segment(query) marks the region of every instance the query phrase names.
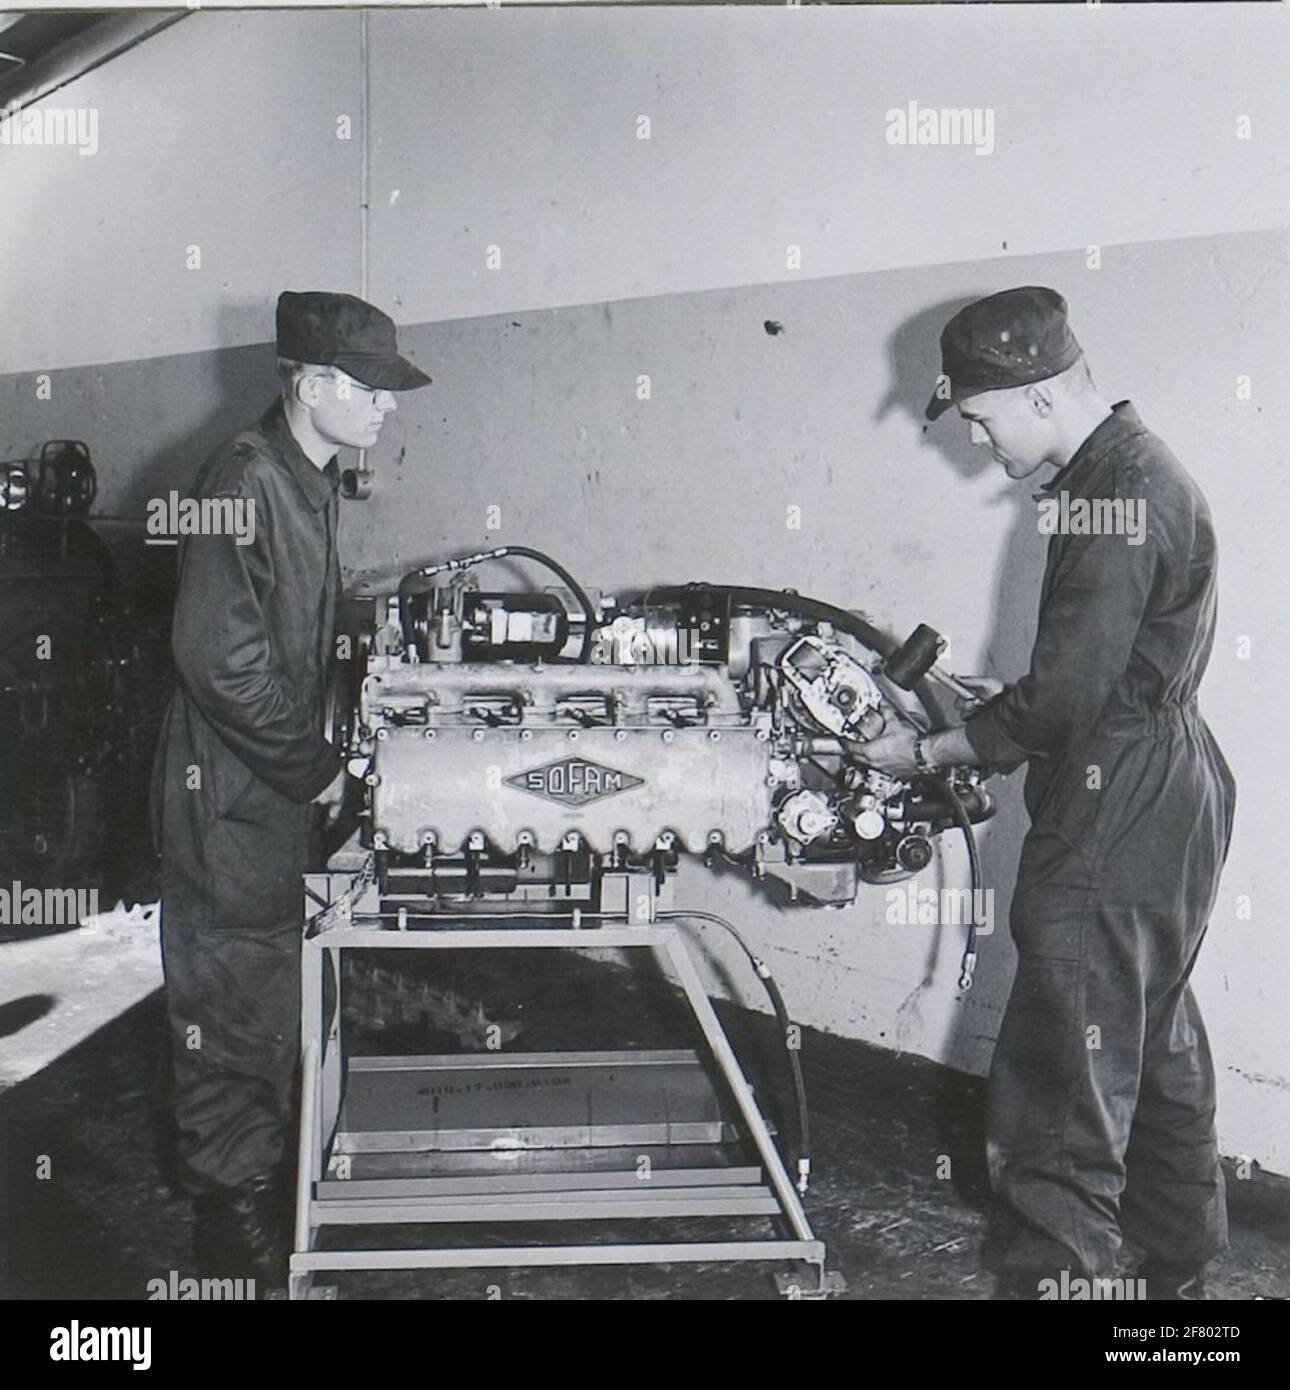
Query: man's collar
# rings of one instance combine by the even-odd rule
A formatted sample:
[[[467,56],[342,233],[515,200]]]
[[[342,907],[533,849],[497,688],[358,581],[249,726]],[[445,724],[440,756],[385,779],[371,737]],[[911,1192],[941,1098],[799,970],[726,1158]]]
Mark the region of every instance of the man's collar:
[[[1067,463],[1051,480],[1032,495],[1034,500],[1041,501],[1050,496],[1061,486],[1068,489],[1078,470],[1080,475],[1087,475],[1095,463],[1128,438],[1145,429],[1131,401],[1123,400],[1113,405],[1112,411],[1086,438]]]
[[[319,470],[303,451],[294,436],[286,419],[281,397],[265,413],[260,423],[266,438],[276,450],[304,494],[311,508],[316,511],[323,509],[338,489],[339,470],[335,457],[330,461],[326,470]]]

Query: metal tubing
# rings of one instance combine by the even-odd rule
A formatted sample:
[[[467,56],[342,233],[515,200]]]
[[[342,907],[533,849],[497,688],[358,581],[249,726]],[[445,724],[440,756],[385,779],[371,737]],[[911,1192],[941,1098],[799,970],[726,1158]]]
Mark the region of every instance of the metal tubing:
[[[314,1272],[381,1269],[542,1267],[572,1265],[653,1264],[689,1262],[766,1261],[795,1258],[823,1268],[824,1248],[822,1241],[775,1241],[670,1243],[623,1245],[500,1247],[493,1248],[338,1251],[314,1252],[301,1258],[301,1267]]]
[[[327,1203],[326,1224],[345,1226],[415,1224],[501,1224],[550,1221],[735,1216],[739,1215],[774,1216],[780,1214],[780,1205],[770,1190],[762,1189],[762,1195],[720,1195],[723,1190],[715,1189],[713,1194],[676,1196],[668,1193],[627,1197],[620,1193],[580,1192],[547,1195],[542,1199],[522,1194],[499,1195],[480,1199],[373,1199],[368,1202]]]

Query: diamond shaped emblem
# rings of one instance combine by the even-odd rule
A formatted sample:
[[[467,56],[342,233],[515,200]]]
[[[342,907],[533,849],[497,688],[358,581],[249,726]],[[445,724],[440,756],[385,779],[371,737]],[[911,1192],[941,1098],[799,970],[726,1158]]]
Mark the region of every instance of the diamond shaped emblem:
[[[643,784],[644,779],[582,758],[567,757],[505,778],[505,784],[566,806],[579,807],[632,789]]]

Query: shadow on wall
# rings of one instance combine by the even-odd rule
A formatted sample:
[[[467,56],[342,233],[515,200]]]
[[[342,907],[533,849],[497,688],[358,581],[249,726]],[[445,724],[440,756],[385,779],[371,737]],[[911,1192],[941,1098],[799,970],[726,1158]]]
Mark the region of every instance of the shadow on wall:
[[[1046,552],[1037,531],[1031,493],[1049,474],[1013,483],[987,453],[969,444],[967,427],[953,407],[933,423],[926,420],[925,409],[941,366],[939,339],[941,330],[954,314],[981,295],[971,295],[936,303],[901,323],[887,343],[891,385],[875,413],[876,422],[899,410],[921,428],[925,442],[951,470],[950,486],[963,486],[993,477],[998,481],[993,504],[1010,508],[1014,516],[1004,548],[997,558],[974,550],[971,533],[940,538],[950,552],[960,557],[962,584],[989,586],[994,594],[992,627],[986,634],[964,634],[967,644],[984,652],[982,670],[965,670],[952,659],[947,665],[965,675],[992,675],[1011,682],[1027,671]],[[1014,963],[1008,933],[1008,915],[1021,844],[1029,824],[1020,794],[1024,767],[1008,779],[994,778],[991,787],[999,809],[980,840],[982,887],[994,890],[993,936],[982,943],[975,988],[1002,1007]],[[959,1009],[943,1057],[951,1065],[963,1065],[980,1050],[964,1030],[980,1026],[968,1010]],[[929,984],[941,952],[960,952],[959,928],[949,925],[936,934],[929,947],[926,980]]]

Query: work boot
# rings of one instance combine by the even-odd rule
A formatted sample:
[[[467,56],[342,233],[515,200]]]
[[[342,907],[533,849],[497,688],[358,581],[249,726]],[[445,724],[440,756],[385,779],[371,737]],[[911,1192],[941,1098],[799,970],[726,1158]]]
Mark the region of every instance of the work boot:
[[[194,1248],[200,1278],[255,1279],[257,1298],[286,1284],[290,1251],[286,1208],[279,1179],[275,1174],[262,1174],[232,1188],[221,1188],[194,1198]]]
[[[1137,1277],[1146,1281],[1146,1298],[1153,1301],[1208,1301],[1204,1265],[1186,1264],[1171,1264],[1167,1262],[1148,1259],[1137,1269]]]

